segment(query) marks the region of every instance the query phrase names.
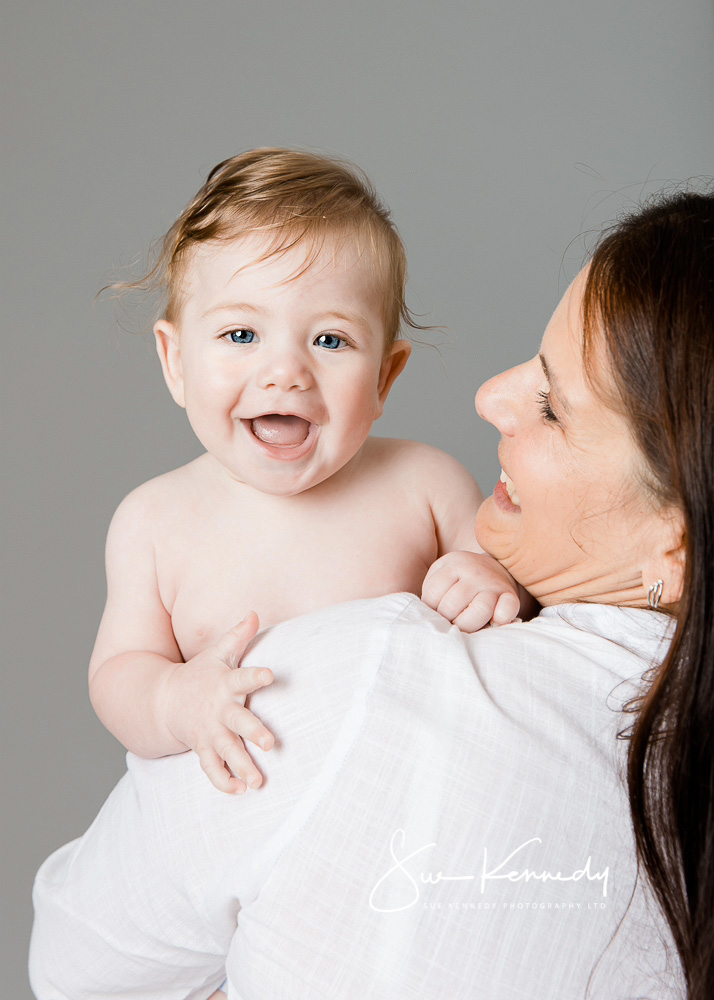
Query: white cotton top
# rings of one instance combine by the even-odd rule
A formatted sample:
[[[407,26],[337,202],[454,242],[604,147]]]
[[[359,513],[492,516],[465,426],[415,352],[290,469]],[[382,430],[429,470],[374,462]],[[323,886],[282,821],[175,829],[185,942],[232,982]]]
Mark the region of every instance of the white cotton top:
[[[262,788],[234,798],[211,787],[192,752],[151,761],[127,754],[128,770],[85,835],[54,853],[38,872],[34,893],[36,915],[30,959],[32,985],[38,1000],[204,1000],[227,975],[229,1000],[431,1000],[545,1000],[671,998],[685,995],[680,968],[662,917],[636,880],[635,856],[623,772],[627,742],[615,738],[633,719],[619,713],[642,675],[665,654],[669,620],[659,613],[596,605],[567,605],[546,609],[535,620],[465,635],[410,594],[339,605],[271,628],[259,636],[243,662],[273,669],[275,684],[252,695],[252,709],[277,736],[278,746],[268,753],[250,748],[266,779]]]

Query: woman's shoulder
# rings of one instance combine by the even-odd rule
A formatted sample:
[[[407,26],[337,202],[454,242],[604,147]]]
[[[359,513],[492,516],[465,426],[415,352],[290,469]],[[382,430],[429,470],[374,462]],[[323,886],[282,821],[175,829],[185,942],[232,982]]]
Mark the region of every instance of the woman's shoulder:
[[[623,677],[630,676],[627,671],[632,664],[642,663],[646,670],[654,661],[662,662],[675,629],[675,620],[666,614],[646,609],[594,603],[581,602],[551,606],[543,609],[534,621],[537,628],[544,630],[559,630],[570,635],[575,643],[589,644],[602,650],[606,661],[611,661],[616,669],[621,664]]]
[[[261,631],[254,641],[279,645],[285,643],[292,648],[305,641],[322,646],[340,645],[343,649],[353,641],[364,650],[369,643],[375,640],[384,643],[392,625],[416,605],[421,605],[419,598],[410,593],[396,593],[380,597],[361,599],[327,606],[315,611],[275,624]]]
[[[405,605],[391,623],[381,673],[387,682],[417,704],[428,696],[446,716],[461,718],[464,726],[478,726],[488,720],[498,730],[506,716],[525,739],[553,744],[555,732],[563,753],[569,745],[585,746],[591,737],[604,745],[624,727],[622,707],[636,694],[644,674],[663,659],[667,646],[667,625],[662,616],[651,619],[647,612],[596,605],[564,605],[546,609],[532,621],[488,628],[466,635],[416,598]]]
[[[481,659],[517,656],[528,650],[549,650],[553,653],[546,661],[553,665],[565,649],[564,659],[572,663],[579,651],[584,660],[599,654],[603,663],[619,665],[623,678],[631,675],[631,667],[642,663],[646,665],[657,655],[663,656],[674,627],[674,621],[665,615],[640,609],[590,603],[563,604],[545,608],[532,621],[482,629],[475,633],[463,633],[412,593],[401,593],[333,605],[277,625],[266,631],[279,637],[286,633],[306,632],[326,635],[347,628],[359,629],[367,626],[371,632],[380,627],[389,631],[394,642],[422,644],[429,635],[446,656],[450,645],[457,654]]]

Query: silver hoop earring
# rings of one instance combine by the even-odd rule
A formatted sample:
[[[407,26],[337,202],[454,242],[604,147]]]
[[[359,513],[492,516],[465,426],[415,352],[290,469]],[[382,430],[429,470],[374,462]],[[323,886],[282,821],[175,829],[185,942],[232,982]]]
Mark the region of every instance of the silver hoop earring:
[[[660,579],[651,585],[648,592],[648,604],[651,609],[656,610],[658,609],[662,595],[663,589],[663,580]]]

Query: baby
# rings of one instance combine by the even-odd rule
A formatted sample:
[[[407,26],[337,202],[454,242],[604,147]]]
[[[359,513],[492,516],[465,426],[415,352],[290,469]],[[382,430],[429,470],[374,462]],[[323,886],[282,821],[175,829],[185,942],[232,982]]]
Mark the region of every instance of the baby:
[[[368,182],[355,169],[310,153],[261,148],[220,163],[165,237],[162,255],[149,280],[160,281],[167,294],[166,309],[153,329],[164,376],[174,400],[183,408],[206,453],[188,464],[143,484],[124,499],[112,519],[106,545],[107,601],[89,667],[90,697],[101,722],[130,750],[147,758],[195,750],[208,777],[221,791],[242,792],[263,780],[241,739],[270,750],[274,738],[244,704],[248,693],[273,681],[270,670],[237,666],[241,650],[258,629],[342,601],[411,590],[466,632],[512,620],[520,608],[516,585],[501,566],[478,549],[472,525],[483,494],[463,466],[441,451],[415,442],[368,436],[410,354],[410,343],[398,338],[402,321],[414,325],[405,304],[406,261],[402,242]]]

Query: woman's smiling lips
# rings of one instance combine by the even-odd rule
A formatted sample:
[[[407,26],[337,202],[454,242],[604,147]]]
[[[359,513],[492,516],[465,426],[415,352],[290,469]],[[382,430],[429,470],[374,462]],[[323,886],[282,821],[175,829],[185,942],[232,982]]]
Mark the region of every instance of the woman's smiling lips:
[[[521,509],[520,504],[520,498],[515,490],[515,486],[502,469],[499,480],[494,489],[493,495],[496,505],[505,512],[510,513],[520,513]]]

